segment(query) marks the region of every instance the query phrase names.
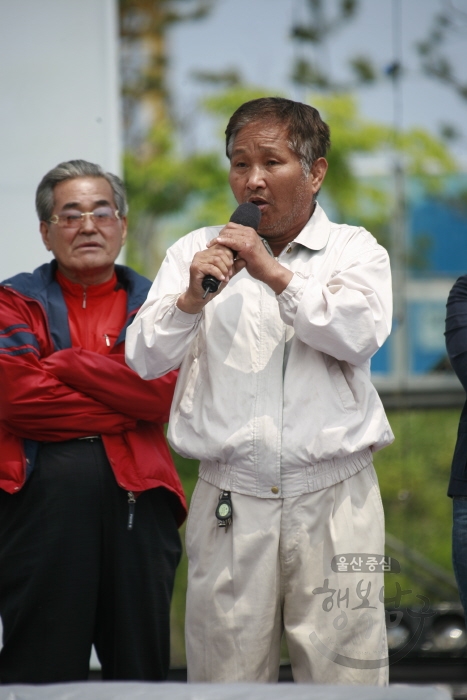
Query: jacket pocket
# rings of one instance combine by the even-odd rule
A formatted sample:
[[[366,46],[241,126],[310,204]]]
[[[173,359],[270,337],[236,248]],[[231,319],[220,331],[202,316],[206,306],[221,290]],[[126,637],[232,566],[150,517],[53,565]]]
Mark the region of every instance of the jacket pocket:
[[[325,360],[329,374],[341,400],[343,407],[348,411],[356,410],[356,401],[341,367],[341,363],[337,360],[328,355],[325,355]]]
[[[191,366],[189,369],[188,377],[179,406],[180,414],[187,416],[191,415],[193,410],[193,402],[195,391],[199,390],[201,382],[200,377],[200,372],[199,361],[197,357],[194,357]]]

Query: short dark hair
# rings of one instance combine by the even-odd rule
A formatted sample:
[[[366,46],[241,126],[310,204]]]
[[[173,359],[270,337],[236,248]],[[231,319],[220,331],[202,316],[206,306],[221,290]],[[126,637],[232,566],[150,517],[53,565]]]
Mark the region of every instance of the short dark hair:
[[[118,211],[121,216],[126,216],[128,209],[125,187],[122,181],[118,176],[104,171],[101,166],[84,160],[70,160],[72,161],[63,162],[52,169],[43,177],[36,191],[36,210],[40,221],[49,221],[52,215],[54,204],[54,188],[61,182],[83,177],[87,177],[104,178],[111,186]]]
[[[279,97],[266,97],[249,101],[241,105],[231,117],[226,129],[226,148],[227,158],[231,158],[233,143],[239,131],[248,124],[259,121],[269,123],[278,123],[287,126],[290,149],[296,153],[300,160],[305,175],[309,174],[313,163],[317,158],[325,157],[330,145],[330,128],[322,119],[317,109],[306,104]]]

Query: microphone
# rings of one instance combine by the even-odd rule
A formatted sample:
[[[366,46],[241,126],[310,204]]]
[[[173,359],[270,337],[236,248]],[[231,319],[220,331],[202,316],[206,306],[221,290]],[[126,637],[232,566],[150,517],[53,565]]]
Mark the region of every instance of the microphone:
[[[239,205],[230,217],[230,221],[245,226],[250,227],[257,231],[261,218],[261,211],[258,206],[250,202],[246,202]],[[211,275],[206,275],[202,282],[202,286],[205,291],[203,299],[210,293],[216,293],[221,282]]]

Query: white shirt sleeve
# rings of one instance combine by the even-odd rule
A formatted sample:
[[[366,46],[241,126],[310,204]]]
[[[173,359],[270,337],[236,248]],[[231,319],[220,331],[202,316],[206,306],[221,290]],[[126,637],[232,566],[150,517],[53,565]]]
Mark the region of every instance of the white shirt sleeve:
[[[385,341],[391,331],[392,303],[391,276],[388,254],[380,245],[374,245],[363,250],[349,259],[347,255],[342,255],[342,260],[327,283],[323,285],[314,275],[306,276],[295,273],[287,288],[277,297],[282,320],[293,327],[298,338],[314,349],[327,354],[338,360],[358,365],[372,357]]]
[[[151,379],[159,377],[179,367],[197,331],[203,312],[196,314],[189,314],[179,309],[176,305],[179,296],[187,289],[189,281],[189,264],[183,258],[180,246],[175,245],[167,251],[166,257],[143,305],[138,312],[126,335],[126,361],[143,379]]]

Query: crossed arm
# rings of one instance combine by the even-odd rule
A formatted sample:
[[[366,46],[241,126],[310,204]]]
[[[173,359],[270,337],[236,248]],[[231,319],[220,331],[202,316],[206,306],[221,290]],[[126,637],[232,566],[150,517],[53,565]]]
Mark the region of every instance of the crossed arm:
[[[37,440],[59,441],[94,434],[115,434],[135,428],[138,420],[162,422],[167,421],[177,373],[146,383],[126,366],[123,355],[104,356],[77,347],[50,354],[45,333],[41,337],[37,330],[43,320],[37,310],[32,312],[20,298],[5,292],[1,295],[0,317],[0,418],[8,430],[19,437]],[[27,344],[22,341],[27,337],[33,341]]]

